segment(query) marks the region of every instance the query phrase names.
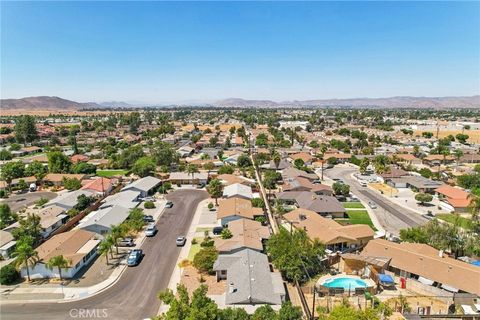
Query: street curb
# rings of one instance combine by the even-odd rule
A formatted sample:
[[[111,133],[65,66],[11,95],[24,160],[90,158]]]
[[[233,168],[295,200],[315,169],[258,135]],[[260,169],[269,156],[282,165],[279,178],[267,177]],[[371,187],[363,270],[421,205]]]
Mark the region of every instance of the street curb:
[[[115,280],[108,284],[104,287],[86,296],[77,298],[68,299],[62,298],[64,299],[55,299],[33,300],[0,300],[0,305],[7,304],[33,303],[66,303],[75,302],[87,299],[95,296],[105,291],[117,283],[121,278],[123,274],[128,267],[127,265],[122,265],[123,268],[118,275]],[[157,223],[164,213],[166,208],[164,207],[158,216]],[[145,241],[146,237],[144,235],[138,247],[141,247]],[[87,286],[83,288],[88,288]]]

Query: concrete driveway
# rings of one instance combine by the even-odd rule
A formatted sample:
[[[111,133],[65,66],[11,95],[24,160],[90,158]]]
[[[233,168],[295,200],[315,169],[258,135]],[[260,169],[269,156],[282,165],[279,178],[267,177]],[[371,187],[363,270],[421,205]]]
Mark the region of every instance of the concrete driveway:
[[[169,281],[181,249],[175,245],[175,240],[178,235],[186,234],[192,221],[197,205],[209,196],[206,191],[196,190],[178,190],[168,195],[167,199],[174,202],[173,208],[166,210],[157,223],[158,232],[156,236],[146,239],[142,246],[145,255],[139,266],[129,268],[124,272],[119,281],[104,291],[90,298],[74,302],[62,303],[40,303],[6,304],[1,306],[0,314],[2,319],[34,319],[38,320],[63,319],[78,319],[78,310],[89,310],[94,316],[86,318],[95,318],[95,314],[100,315],[102,319],[144,319],[156,315],[159,309],[160,302],[157,297],[158,292],[168,287]]]
[[[35,192],[29,192],[22,194],[16,194],[12,195],[7,199],[2,199],[1,202],[8,204],[13,212],[16,212],[24,208],[32,205],[36,202],[41,198],[45,198],[51,200],[57,197],[57,193],[53,192],[45,191],[37,191]]]

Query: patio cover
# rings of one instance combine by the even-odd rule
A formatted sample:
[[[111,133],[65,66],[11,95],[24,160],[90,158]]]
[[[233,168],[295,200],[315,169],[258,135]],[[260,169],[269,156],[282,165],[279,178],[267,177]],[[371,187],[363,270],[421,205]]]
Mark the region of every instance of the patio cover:
[[[386,274],[378,274],[378,277],[381,283],[384,284],[394,284],[394,280],[390,275]]]

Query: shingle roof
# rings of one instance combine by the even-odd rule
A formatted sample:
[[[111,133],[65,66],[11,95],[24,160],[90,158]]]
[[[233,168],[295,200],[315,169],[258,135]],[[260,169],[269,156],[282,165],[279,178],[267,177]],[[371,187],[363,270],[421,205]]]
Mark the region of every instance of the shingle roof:
[[[215,238],[215,245],[218,251],[223,252],[227,252],[244,247],[262,251],[263,248],[262,239],[267,239],[270,235],[268,227],[264,226],[259,222],[247,219],[240,219],[229,222],[228,228],[231,232],[233,236],[229,239]]]
[[[219,201],[219,207],[217,215],[217,218],[220,219],[234,215],[239,216],[250,219],[254,219],[255,216],[264,214],[262,208],[254,208],[252,205],[250,200],[245,199],[236,197],[231,198]]]
[[[266,304],[279,305],[283,302],[281,296],[285,294],[284,289],[281,293],[281,288],[277,283],[279,278],[271,275],[268,260],[266,255],[250,249],[245,249],[238,252],[230,254],[220,254],[214,264],[213,269],[216,271],[227,270],[227,289],[225,301],[226,304]]]
[[[370,256],[391,258],[390,266],[418,275],[423,277],[464,291],[470,293],[480,295],[480,268],[476,266],[440,254],[439,251],[425,244],[411,243],[396,243],[381,239],[370,240],[360,255],[364,256]]]
[[[89,226],[94,225],[99,225],[104,227],[109,228],[113,225],[117,225],[125,221],[129,214],[129,209],[121,206],[116,205],[114,206],[98,210],[91,213],[86,217],[85,221],[83,221],[79,224],[78,228],[83,229]]]
[[[236,196],[240,196],[251,199],[253,196],[251,187],[239,183],[235,183],[233,184],[225,187],[223,191],[223,196],[228,197]]]

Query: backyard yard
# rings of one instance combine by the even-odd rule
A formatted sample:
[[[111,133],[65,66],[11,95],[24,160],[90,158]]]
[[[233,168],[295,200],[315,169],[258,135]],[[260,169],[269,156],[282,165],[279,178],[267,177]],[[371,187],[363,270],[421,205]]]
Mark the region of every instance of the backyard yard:
[[[437,214],[436,216],[437,218],[450,223],[454,224],[457,218],[460,227],[467,230],[471,230],[473,226],[472,227],[472,222],[470,219],[466,218],[453,214]]]
[[[120,170],[97,170],[96,173],[97,176],[108,178],[115,176],[123,176],[125,175],[130,171],[126,170],[118,169]]]

